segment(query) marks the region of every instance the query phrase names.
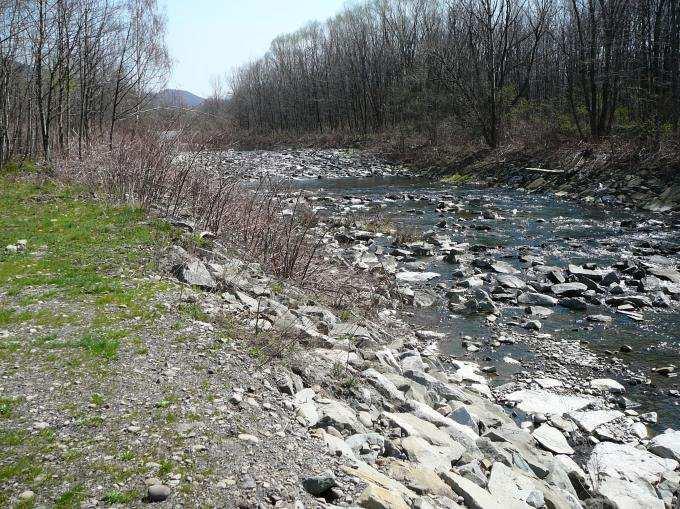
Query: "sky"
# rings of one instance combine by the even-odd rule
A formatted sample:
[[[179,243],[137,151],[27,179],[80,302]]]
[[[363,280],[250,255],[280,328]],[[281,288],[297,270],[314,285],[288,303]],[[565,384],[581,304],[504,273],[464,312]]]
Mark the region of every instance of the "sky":
[[[294,31],[312,20],[324,21],[341,10],[347,0],[159,0],[160,5],[164,6],[168,21],[167,45],[174,62],[174,71],[167,88],[179,88],[207,98],[211,91],[211,76],[223,76],[235,67],[261,56],[266,52],[272,39],[281,34]]]

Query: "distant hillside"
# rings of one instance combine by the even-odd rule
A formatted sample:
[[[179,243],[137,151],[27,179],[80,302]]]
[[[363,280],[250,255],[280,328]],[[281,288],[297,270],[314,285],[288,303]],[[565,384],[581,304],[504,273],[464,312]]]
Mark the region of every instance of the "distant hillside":
[[[204,99],[188,91],[175,89],[164,89],[156,95],[155,100],[158,104],[165,106],[173,107],[196,108],[202,105],[204,101]]]

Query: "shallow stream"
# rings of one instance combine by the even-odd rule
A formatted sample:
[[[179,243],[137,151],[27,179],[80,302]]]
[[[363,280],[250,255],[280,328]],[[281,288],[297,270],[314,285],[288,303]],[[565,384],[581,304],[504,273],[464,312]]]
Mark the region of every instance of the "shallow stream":
[[[532,194],[512,189],[493,189],[470,186],[455,187],[449,184],[416,178],[398,177],[364,177],[297,181],[296,186],[338,198],[368,198],[349,213],[386,221],[400,229],[413,229],[419,232],[433,229],[444,218],[452,225],[443,231],[456,243],[483,244],[492,248],[488,253],[521,269],[520,253],[541,255],[546,264],[565,267],[569,264],[596,263],[600,268],[632,256],[678,267],[678,253],[662,256],[655,254],[654,245],[678,242],[678,232],[667,225],[659,224],[653,215],[629,211],[603,209],[561,200],[551,195]],[[550,316],[541,319],[543,327],[541,331],[560,338],[587,342],[590,349],[605,356],[614,355],[622,359],[633,371],[651,380],[651,384],[625,384],[630,398],[642,404],[640,411],[658,411],[660,428],[680,426],[680,397],[669,395],[669,390],[678,389],[678,378],[656,376],[651,368],[673,364],[680,368],[680,314],[677,301],[668,309],[644,308],[644,321],[635,321],[605,306],[586,311],[576,311],[557,306]],[[452,355],[464,355],[460,337],[467,334],[477,340],[488,338],[493,331],[484,317],[452,314],[443,303],[433,308],[415,309],[411,320],[419,327],[446,333],[447,338],[440,347]],[[494,383],[506,383],[516,371],[531,367],[532,349],[520,342],[490,351],[479,352],[480,361],[492,361],[499,368]],[[429,257],[427,270],[440,273],[441,277],[431,284],[445,283],[450,286],[454,279],[451,264]],[[458,212],[439,213],[428,197],[438,200],[443,198],[467,204],[466,208]],[[611,315],[614,320],[608,324],[591,324],[584,319],[591,313]],[[522,313],[522,308],[504,308],[502,321]],[[494,211],[504,219],[483,219],[483,211]],[[509,355],[520,361],[520,365],[508,364],[501,360]],[[621,345],[629,345],[633,352],[625,354],[619,352]]]

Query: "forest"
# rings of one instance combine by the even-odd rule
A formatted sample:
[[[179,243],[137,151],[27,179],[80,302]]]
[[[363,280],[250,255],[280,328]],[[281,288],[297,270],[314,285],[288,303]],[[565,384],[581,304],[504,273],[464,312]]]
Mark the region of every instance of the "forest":
[[[263,133],[326,133],[334,131],[367,134],[398,129],[419,133],[435,144],[442,132],[478,140],[491,148],[500,146],[510,137],[555,135],[598,140],[613,134],[626,134],[657,147],[661,138],[678,133],[680,116],[680,0],[377,0],[351,6],[327,22],[309,24],[295,33],[277,37],[264,57],[237,69],[232,76],[232,111],[239,129]]]
[[[105,142],[111,146],[118,123],[124,120],[142,116],[156,84],[162,84],[170,68],[170,60],[165,44],[165,20],[155,0],[0,0],[0,164],[17,157],[50,160],[55,149],[65,155],[73,152],[79,156],[94,143]]]

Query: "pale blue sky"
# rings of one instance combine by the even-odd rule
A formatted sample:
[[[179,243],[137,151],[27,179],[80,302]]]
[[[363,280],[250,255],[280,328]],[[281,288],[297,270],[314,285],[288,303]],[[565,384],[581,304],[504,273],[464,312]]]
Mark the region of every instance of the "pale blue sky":
[[[340,11],[345,4],[345,0],[160,0],[160,4],[164,5],[168,19],[168,46],[174,61],[174,72],[168,87],[184,89],[201,96],[206,97],[211,91],[210,76],[223,75],[234,67],[260,56],[267,50],[272,39],[280,34],[293,31],[312,20],[325,20]]]

